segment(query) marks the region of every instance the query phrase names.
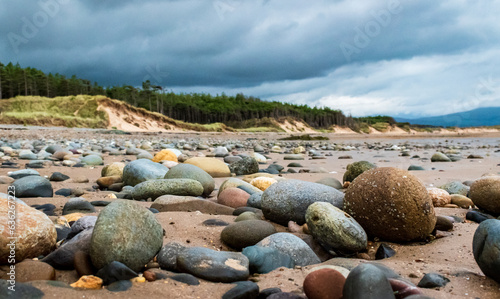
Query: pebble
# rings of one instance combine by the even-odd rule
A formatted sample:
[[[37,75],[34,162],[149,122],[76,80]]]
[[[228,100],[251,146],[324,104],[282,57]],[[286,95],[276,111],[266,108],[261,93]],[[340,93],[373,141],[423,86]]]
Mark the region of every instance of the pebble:
[[[209,174],[214,178],[223,177],[230,177],[231,173],[229,168],[224,162],[219,160],[215,158],[205,157],[192,157],[194,158],[187,159],[184,163],[190,164],[198,167],[202,169]]]
[[[122,263],[117,261],[113,261],[103,267],[98,271],[97,270],[96,276],[102,278],[104,285],[108,285],[114,282],[124,280],[129,280],[138,276],[138,274],[134,271]]]
[[[341,273],[335,270],[326,268],[314,271],[310,273],[305,277],[303,285],[304,291],[308,299],[338,299],[342,298],[343,289],[346,279]]]
[[[107,176],[97,179],[96,183],[98,184],[101,189],[105,189],[110,187],[112,185],[118,183],[122,183],[122,177],[120,176]]]
[[[327,202],[315,202],[308,207],[305,216],[308,228],[312,236],[329,252],[352,253],[361,251],[366,249],[367,245],[367,236],[365,232],[355,219],[343,211]]]
[[[223,293],[222,299],[244,299],[249,298],[247,299],[256,298],[259,294],[259,287],[256,283],[249,281],[241,281],[239,282],[235,282],[236,286],[232,288],[224,294]]]
[[[16,282],[26,282],[40,280],[55,280],[56,273],[54,268],[48,264],[40,261],[36,261],[28,259],[26,259],[19,263],[15,264]]]
[[[119,177],[123,177],[123,170],[126,165],[125,163],[121,162],[115,162],[106,165],[102,168],[101,173],[101,177],[112,177],[116,176]]]
[[[451,197],[449,193],[445,190],[438,188],[427,188],[427,190],[431,199],[433,203],[434,207],[443,207],[446,205],[451,203]]]
[[[292,234],[288,233],[275,233],[265,238],[255,245],[257,246],[274,248],[283,253],[289,255],[297,266],[305,266],[320,263],[320,260],[308,244],[298,237]]]
[[[364,172],[371,169],[376,168],[376,165],[373,164],[367,161],[359,161],[347,165],[346,171],[343,176],[343,182],[353,182],[356,177],[357,177]]]
[[[218,195],[220,195],[225,189],[232,188],[239,188],[243,190],[244,189],[247,193],[251,195],[257,193],[262,195],[262,191],[249,183],[237,178],[229,178],[223,182],[219,188]]]
[[[167,149],[163,149],[155,155],[152,159],[153,162],[169,161],[178,162],[177,155],[171,150]]]
[[[71,287],[76,288],[89,289],[98,290],[102,288],[103,283],[102,279],[96,276],[90,275],[86,276],[83,276],[76,282],[72,284],[71,283]]]
[[[234,221],[235,222],[247,221],[252,220],[262,220],[262,216],[257,214],[253,212],[247,211],[237,216]]]
[[[424,171],[425,169],[424,167],[417,165],[410,165],[408,169],[408,171]]]
[[[307,208],[314,202],[328,202],[341,209],[343,202],[344,194],[336,189],[325,185],[292,179],[281,181],[272,185],[264,191],[261,202],[262,210],[266,218],[279,224],[286,226],[289,221],[294,221],[300,225],[305,224],[305,216]]]
[[[343,290],[343,299],[376,298],[382,298],[386,299],[395,298],[392,288],[385,274],[377,267],[369,263],[365,263],[356,267],[351,271],[346,279]]]
[[[202,225],[210,227],[224,226],[228,226],[230,224],[222,220],[218,219],[208,219],[204,221],[203,220]]]
[[[418,287],[425,288],[429,288],[442,287],[451,281],[449,279],[439,274],[435,273],[428,273],[424,275],[424,277],[418,282]]]
[[[389,167],[370,169],[359,176],[352,182],[346,191],[344,202],[344,211],[353,217],[364,229],[369,236],[395,242],[403,242],[426,238],[435,228],[436,218],[431,198],[422,182],[417,178],[405,170]],[[371,208],[366,209],[367,202]]]
[[[91,229],[94,227],[97,220],[97,216],[84,216],[75,221],[71,227],[70,232],[67,239],[69,240],[81,232],[87,229]]]
[[[321,184],[332,187],[338,190],[339,190],[343,188],[343,184],[338,180],[332,177],[325,177],[317,181],[316,182],[316,183]]]
[[[178,271],[177,266],[177,257],[181,251],[185,251],[186,247],[178,243],[174,242],[169,242],[161,248],[157,256],[158,262],[161,268],[171,271]]]
[[[482,213],[478,211],[474,210],[469,210],[466,215],[466,219],[477,223],[481,223],[486,220],[490,219],[494,219],[494,217],[488,214]]]
[[[242,207],[247,206],[247,202],[250,196],[250,194],[239,188],[227,188],[218,194],[217,201],[217,203],[228,206],[234,208]]]
[[[78,250],[74,255],[74,267],[79,276],[90,275],[94,275],[96,271],[91,261],[90,256],[87,252],[80,250]]]
[[[254,178],[250,183],[252,185],[263,191],[264,191],[273,184],[278,182],[277,181],[277,180],[273,178],[265,177],[256,177],[258,178]]]
[[[23,201],[15,198],[16,206],[16,223],[15,231],[17,239],[15,247],[15,257],[18,262],[28,258],[36,257],[50,253],[56,247],[57,233],[54,224],[44,213],[26,205]],[[3,229],[10,227],[8,224],[9,219],[8,198],[7,194],[0,194],[0,227],[2,227],[0,234],[0,244],[5,244],[0,247],[0,264],[7,264],[10,253],[10,246],[7,246],[11,241],[10,229]]]
[[[237,175],[246,175],[256,173],[259,171],[259,165],[256,159],[255,159],[251,157],[243,156],[241,159],[230,164],[229,167],[232,173],[234,173]]]
[[[169,169],[167,173],[164,178],[167,179],[176,179],[180,178],[191,179],[198,181],[203,187],[203,191],[202,196],[207,197],[212,193],[215,187],[215,182],[212,176],[202,169],[194,165],[186,164],[179,164]]]
[[[473,239],[473,251],[474,257],[478,265],[485,275],[500,283],[500,220],[494,219],[490,219],[482,222],[476,230]]]
[[[249,268],[252,273],[257,273],[261,274],[268,273],[280,267],[293,268],[295,264],[294,260],[287,254],[280,252],[278,249],[270,247],[252,246],[248,246],[243,249],[242,253],[248,258],[249,262]]]
[[[96,211],[94,207],[91,203],[87,201],[83,198],[71,198],[64,206],[63,208],[62,215],[65,215],[73,213],[93,213]]]
[[[474,205],[473,201],[469,198],[465,196],[458,194],[452,194],[451,197],[451,203],[456,205],[461,208],[468,209],[472,207],[474,207]]]
[[[266,237],[273,234],[277,232],[273,225],[267,221],[259,220],[248,220],[233,223],[224,228],[221,233],[221,240],[227,245],[235,249],[240,250],[245,247],[254,245]]]
[[[163,195],[193,196],[201,196],[204,191],[202,184],[198,181],[191,179],[180,178],[176,179],[158,179],[148,180],[140,183],[135,186],[132,192],[133,199],[138,200],[142,200],[150,198],[153,200]]]
[[[51,181],[56,181],[58,182],[68,180],[70,177],[66,175],[59,172],[56,172],[52,173],[49,179]]]
[[[168,277],[171,279],[180,282],[184,283],[191,286],[199,285],[200,283],[198,279],[194,276],[190,274],[184,273],[179,273],[181,274],[176,274]]]
[[[236,252],[232,252],[216,251],[211,249],[200,247],[193,247],[180,251],[177,257],[177,266],[179,270],[189,273],[200,278],[215,282],[222,282],[226,283],[235,281],[246,280],[249,275],[249,262],[247,257],[240,253]]]
[[[205,214],[232,215],[234,209],[230,207],[213,202],[208,200],[192,197],[169,195],[164,195],[157,198],[150,207],[162,212],[177,211],[185,211],[189,212],[198,211]]]
[[[161,164],[153,162],[147,159],[140,159],[133,161],[126,165],[123,170],[123,182],[127,185],[134,186],[142,182],[149,180],[159,179],[163,179],[165,175],[169,169]]]
[[[377,250],[375,254],[375,259],[378,260],[389,258],[395,255],[396,253],[396,251],[387,244],[383,243],[381,243]]]
[[[288,154],[283,157],[284,160],[305,160],[304,155],[300,154]]]
[[[467,196],[470,189],[470,187],[466,185],[459,181],[454,181],[447,183],[439,187],[440,188],[447,191],[451,195],[455,194],[459,194],[465,196]]]
[[[442,153],[438,152],[434,154],[433,154],[431,158],[431,162],[451,162],[452,160],[446,155]]]
[[[75,256],[76,252],[81,251],[88,253],[90,248],[91,241],[92,235],[92,229],[88,229],[81,232],[58,248],[46,256],[42,261],[48,264],[57,269],[73,269],[74,267]]]
[[[158,253],[162,246],[163,240],[163,229],[161,225],[150,211],[134,202],[122,200],[117,200],[104,208],[99,215],[95,225],[90,247],[90,255],[93,263],[96,268],[101,268],[113,261],[121,262],[133,270],[138,271]]]
[[[104,165],[102,157],[98,155],[90,154],[92,155],[88,155],[82,158],[81,159],[81,163],[92,166],[99,165]]]
[[[51,184],[49,180],[45,178],[38,176],[29,176],[23,177],[18,179],[13,182],[11,186],[15,187],[16,196],[20,198],[29,197],[53,197],[53,189]]]
[[[449,217],[441,216],[440,215],[436,217],[436,223],[435,228],[436,230],[445,231],[449,231],[453,230],[453,221],[448,218]]]

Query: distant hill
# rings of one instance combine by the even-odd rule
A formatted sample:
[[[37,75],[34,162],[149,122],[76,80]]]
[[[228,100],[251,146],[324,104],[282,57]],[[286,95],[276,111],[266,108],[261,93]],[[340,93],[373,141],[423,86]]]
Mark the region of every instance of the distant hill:
[[[428,125],[432,126],[455,127],[469,127],[492,126],[500,125],[500,107],[488,107],[484,108],[480,108],[469,111],[439,116],[413,119],[395,118],[396,122],[407,122],[413,125]]]

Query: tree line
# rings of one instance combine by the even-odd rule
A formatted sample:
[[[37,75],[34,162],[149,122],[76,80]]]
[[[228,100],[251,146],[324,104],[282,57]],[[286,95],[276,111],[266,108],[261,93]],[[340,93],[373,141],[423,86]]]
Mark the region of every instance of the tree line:
[[[346,116],[340,110],[336,110],[325,107],[321,108],[272,101],[264,101],[254,97],[238,94],[234,96],[220,95],[213,95],[202,93],[175,93],[152,83],[148,80],[142,83],[140,87],[128,85],[103,87],[96,82],[78,78],[74,75],[69,78],[60,74],[46,74],[42,71],[31,67],[23,68],[18,64],[9,63],[5,65],[0,62],[0,99],[12,98],[19,95],[53,97],[83,94],[88,95],[102,95],[115,99],[121,100],[137,107],[141,107],[151,111],[160,113],[175,119],[187,122],[204,124],[219,122],[238,128],[246,121],[253,119],[290,117],[302,120],[312,127],[317,128],[328,128],[333,125],[346,126],[353,128],[358,127],[358,121],[350,116]]]

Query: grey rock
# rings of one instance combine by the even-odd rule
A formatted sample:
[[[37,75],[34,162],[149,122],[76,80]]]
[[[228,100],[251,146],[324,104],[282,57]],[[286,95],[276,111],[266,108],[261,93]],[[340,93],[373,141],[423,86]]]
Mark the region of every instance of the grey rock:
[[[215,182],[213,178],[206,172],[202,169],[194,165],[186,164],[178,164],[170,169],[166,174],[164,178],[167,179],[174,179],[181,178],[192,179],[200,182],[203,187],[203,196],[208,197],[213,191],[215,187]]]
[[[20,198],[29,197],[53,197],[53,189],[51,184],[49,180],[45,178],[38,176],[28,176],[18,179],[13,182],[11,186],[15,187],[16,196]]]
[[[259,273],[261,274],[268,273],[280,267],[293,268],[295,264],[294,260],[287,254],[280,252],[278,249],[270,247],[250,246],[243,249],[242,253],[249,259],[250,271],[253,273]]]
[[[75,255],[77,251],[82,251],[88,253],[90,249],[91,240],[93,232],[92,228],[83,231],[79,233],[74,237],[70,240],[66,242],[60,247],[45,257],[42,261],[48,264],[57,269],[73,269],[74,265],[74,261]]]
[[[35,175],[36,176],[40,176],[39,172],[35,170],[31,169],[24,169],[22,170],[14,171],[9,174],[9,178],[10,177],[16,180],[27,176],[31,176]]]
[[[500,283],[500,220],[494,219],[489,219],[481,222],[474,235],[473,240],[473,251],[474,257],[478,265],[485,275]]]
[[[292,234],[288,233],[277,233],[269,236],[264,239],[255,245],[257,246],[274,248],[282,253],[287,254],[293,259],[296,265],[300,266],[304,266],[321,263],[318,257],[313,251],[303,240],[296,236]]]
[[[321,184],[332,187],[338,190],[342,189],[343,187],[342,183],[338,180],[332,177],[325,177],[319,180],[315,183]]]
[[[186,247],[178,243],[174,242],[170,242],[163,246],[159,252],[157,256],[157,260],[161,268],[171,271],[178,271],[177,264],[177,257],[181,251],[185,251]]]
[[[86,165],[103,165],[103,160],[101,156],[92,154],[90,155],[88,155],[82,158],[81,159],[81,163],[82,163]]]
[[[440,186],[439,188],[446,190],[450,195],[453,194],[457,194],[465,196],[467,196],[470,189],[470,187],[465,185],[459,181],[453,181]]]
[[[300,225],[305,224],[305,213],[310,204],[320,201],[324,202],[328,202],[339,208],[343,208],[343,202],[344,194],[336,189],[325,185],[297,180],[285,180],[274,184],[265,190],[262,196],[261,206],[265,217],[270,220],[286,226],[289,221],[294,221]]]
[[[223,229],[221,233],[221,240],[226,244],[231,247],[235,249],[241,250],[242,248],[254,245],[266,237],[277,232],[273,225],[266,221],[260,220],[248,220],[246,221],[241,221],[231,224]]]
[[[257,160],[251,157],[244,156],[241,160],[234,162],[229,165],[231,172],[236,174],[237,175],[246,175],[256,173],[259,171],[259,166]]]
[[[124,167],[123,172],[123,181],[125,185],[135,186],[140,183],[148,180],[159,179],[163,179],[168,171],[168,168],[161,164],[153,162],[150,160],[144,159],[140,159],[131,162]]]
[[[435,273],[428,273],[424,275],[424,277],[418,282],[418,287],[425,288],[443,287],[444,286],[450,281],[449,279],[439,274]]]
[[[72,198],[65,204],[63,208],[62,215],[65,215],[73,213],[91,213],[95,212],[95,210],[94,206],[83,198]]]
[[[343,299],[382,298],[386,299],[395,298],[394,294],[388,279],[380,269],[373,265],[366,263],[358,266],[351,271],[345,281],[343,292]]]
[[[446,155],[442,153],[438,152],[434,154],[433,155],[431,158],[431,162],[451,162],[452,160]]]

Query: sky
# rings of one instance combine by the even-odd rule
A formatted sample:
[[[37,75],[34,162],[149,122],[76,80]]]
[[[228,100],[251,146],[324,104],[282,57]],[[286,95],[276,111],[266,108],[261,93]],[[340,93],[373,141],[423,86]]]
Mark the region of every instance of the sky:
[[[24,0],[4,1],[0,2],[0,61],[17,63],[50,72],[88,79],[105,86],[124,84],[138,86],[146,80],[175,92],[200,92],[233,95],[241,92],[262,99],[338,109],[353,116],[384,115],[409,118],[440,115],[470,110],[481,107],[500,106],[500,47],[500,1],[431,0],[384,0],[380,1],[342,0],[255,0],[251,1],[237,0]]]

